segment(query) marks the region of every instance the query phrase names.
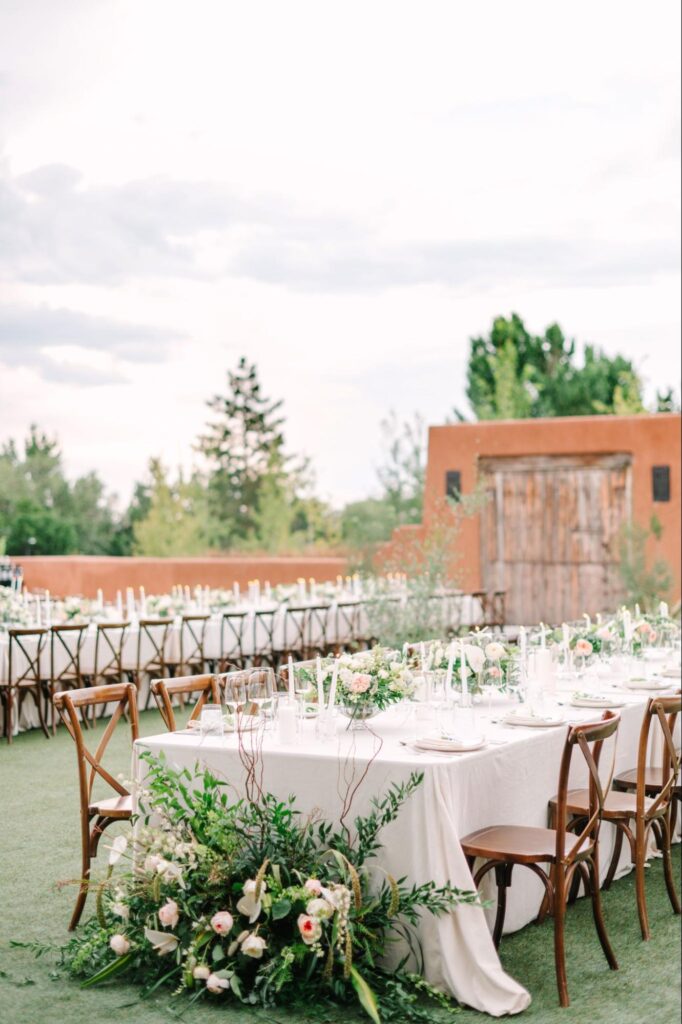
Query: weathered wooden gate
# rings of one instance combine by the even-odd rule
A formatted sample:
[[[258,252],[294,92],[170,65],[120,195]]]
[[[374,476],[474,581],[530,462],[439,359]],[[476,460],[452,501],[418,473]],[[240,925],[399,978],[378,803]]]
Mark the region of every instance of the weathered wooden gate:
[[[618,532],[631,515],[631,457],[625,453],[604,455],[540,456],[479,459],[479,473],[487,500],[481,513],[481,570],[484,589],[507,591],[506,618],[508,623],[527,624],[543,621],[555,623],[616,606],[621,590],[618,567]]]

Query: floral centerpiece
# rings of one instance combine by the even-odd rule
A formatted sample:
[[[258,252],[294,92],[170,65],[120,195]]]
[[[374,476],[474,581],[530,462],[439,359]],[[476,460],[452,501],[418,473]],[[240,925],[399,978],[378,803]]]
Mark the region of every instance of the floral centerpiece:
[[[0,625],[7,626],[26,626],[30,624],[30,616],[28,608],[19,594],[11,588],[7,587],[0,587]]]
[[[165,618],[172,619],[184,611],[185,604],[184,597],[167,594],[161,594],[159,595],[149,595],[146,599],[146,612],[150,617]]]
[[[299,1009],[358,1001],[372,1020],[431,1021],[431,1010],[416,1001],[423,994],[445,1010],[454,1008],[450,1000],[408,969],[405,959],[393,970],[381,964],[395,938],[410,933],[421,912],[440,914],[463,902],[477,902],[477,894],[430,882],[414,886],[369,867],[381,848],[379,834],[423,780],[414,773],[405,784],[394,784],[382,799],[374,801],[369,815],[355,820],[353,831],[300,813],[291,799],[283,803],[264,793],[256,800],[230,800],[226,785],[207,772],[174,771],[163,761],[147,755],[148,814],[142,816],[131,850],[122,836],[112,840],[108,878],[97,884],[97,913],[62,951],[62,964],[87,987],[120,975],[142,986],[143,995],[166,985],[179,994],[231,1004]],[[129,869],[120,871],[130,854]]]
[[[380,646],[376,646],[370,651],[342,655],[338,658],[337,697],[342,708],[353,720],[366,718],[412,695],[414,691],[413,673],[403,661],[399,652]],[[334,665],[327,667],[327,674],[334,672]]]
[[[469,638],[447,642],[435,640],[424,645],[424,664],[422,664],[422,652],[419,645],[412,645],[407,661],[414,672],[424,669],[428,671],[447,671],[452,660],[453,685],[458,685],[462,674],[462,652],[466,661],[467,684],[469,692],[475,695],[479,694],[486,685],[494,686],[502,692],[507,688],[507,669],[513,655],[508,647],[500,641],[492,638],[483,632]]]

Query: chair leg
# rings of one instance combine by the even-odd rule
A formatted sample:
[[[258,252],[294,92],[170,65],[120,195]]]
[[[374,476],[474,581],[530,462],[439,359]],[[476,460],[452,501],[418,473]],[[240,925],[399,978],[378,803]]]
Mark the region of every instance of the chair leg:
[[[624,835],[623,831],[619,825],[615,823],[616,832],[613,851],[607,875],[603,884],[603,890],[608,891],[612,885],[620,860]]]
[[[618,964],[606,930],[601,899],[598,854],[596,847],[590,863],[590,887],[594,922],[603,951],[611,970],[618,970]]]
[[[13,740],[13,720],[14,700],[12,687],[9,685],[7,691],[7,696],[5,712],[5,731],[8,744],[11,744]]]
[[[555,872],[554,887],[554,944],[556,977],[560,1004],[564,1008],[570,1005],[567,982],[565,956],[565,921],[566,907],[565,870],[563,865],[557,864]]]
[[[79,923],[85,904],[88,895],[91,865],[91,859],[90,848],[91,840],[88,823],[83,820],[82,839],[82,868],[80,885],[76,903],[68,929],[69,931],[73,931]]]
[[[662,822],[663,843],[662,848],[664,872],[665,881],[668,894],[674,913],[679,915],[681,912],[680,902],[675,888],[671,854],[671,810],[669,807],[666,817]]]
[[[643,823],[638,821],[637,826],[635,852],[635,875],[637,903],[642,939],[647,942],[651,936],[648,919],[648,915],[646,903],[645,878],[646,848],[646,833]]]
[[[506,863],[495,866],[495,874],[497,886],[497,909],[495,922],[493,932],[493,941],[496,949],[499,947],[502,936],[506,912],[506,893],[507,889],[511,884],[511,879],[514,863]]]

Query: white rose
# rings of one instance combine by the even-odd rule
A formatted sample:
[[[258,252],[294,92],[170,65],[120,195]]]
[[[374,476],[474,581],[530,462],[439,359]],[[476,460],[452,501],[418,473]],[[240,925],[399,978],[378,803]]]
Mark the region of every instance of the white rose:
[[[211,919],[211,926],[216,933],[221,934],[228,934],[232,929],[234,922],[232,915],[227,911],[218,911]]]
[[[194,968],[192,973],[195,980],[206,980],[210,977],[211,972],[209,967],[205,965],[199,965]]]
[[[211,992],[217,994],[228,988],[229,988],[229,980],[221,977],[215,974],[210,974],[206,980],[206,988]]]
[[[307,905],[306,912],[310,917],[320,920],[328,920],[334,913],[334,907],[325,899],[318,898],[310,901]]]
[[[505,656],[505,649],[503,645],[497,642],[490,642],[485,649],[485,655],[488,660],[493,661],[499,661]]]
[[[130,943],[124,935],[116,934],[110,938],[109,945],[113,952],[119,957],[124,955],[130,950]]]
[[[175,927],[178,922],[179,918],[178,906],[176,902],[172,900],[169,900],[159,909],[158,914],[159,920],[164,927]]]
[[[261,937],[254,934],[250,934],[241,942],[241,952],[245,955],[257,959],[262,958],[263,952],[267,945],[265,940]]]

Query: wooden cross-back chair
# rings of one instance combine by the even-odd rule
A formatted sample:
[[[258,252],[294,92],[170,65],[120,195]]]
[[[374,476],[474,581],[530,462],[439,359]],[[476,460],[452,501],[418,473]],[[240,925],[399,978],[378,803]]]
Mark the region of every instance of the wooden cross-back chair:
[[[168,731],[174,732],[177,728],[173,702],[176,698],[182,707],[186,699],[196,697],[194,704],[189,715],[188,721],[196,720],[200,715],[202,709],[207,702],[220,704],[220,689],[217,677],[213,673],[193,676],[177,677],[170,679],[165,678],[153,680],[151,684],[151,690]]]
[[[275,608],[267,608],[261,609],[257,608],[254,613],[253,624],[253,634],[252,653],[250,659],[255,667],[265,666],[273,668],[277,665],[282,653],[277,648],[276,638],[275,634],[279,610]]]
[[[530,869],[543,883],[545,895],[538,919],[549,909],[554,919],[555,965],[560,1004],[565,1007],[569,1004],[565,957],[565,917],[567,900],[573,877],[577,871],[592,899],[593,917],[602,948],[611,969],[616,970],[618,965],[607,935],[601,904],[598,850],[598,833],[608,785],[603,788],[599,775],[599,764],[604,741],[617,732],[621,716],[607,710],[599,722],[569,726],[562,755],[555,808],[554,829],[511,825],[486,827],[465,837],[460,843],[472,870],[477,859],[485,861],[473,877],[477,887],[488,872],[494,869],[498,888],[497,912],[493,934],[494,943],[498,947],[503,931],[506,906],[506,889],[510,886],[514,867],[518,865]],[[588,814],[578,835],[568,830],[568,782],[573,754],[577,747],[582,755],[589,773]]]
[[[54,694],[53,701],[76,746],[79,785],[82,864],[79,892],[68,930],[73,930],[79,922],[88,894],[92,858],[96,856],[100,838],[104,830],[115,821],[130,820],[133,811],[132,797],[123,784],[102,765],[102,761],[117,724],[125,712],[129,717],[132,743],[138,738],[137,690],[132,683],[82,688],[78,690],[64,691]],[[114,710],[93,753],[85,742],[79,711],[85,716],[85,709],[115,703]],[[93,799],[93,786],[99,778],[115,793],[113,797]]]
[[[4,706],[4,730],[8,743],[12,743],[14,726],[14,711],[16,705],[16,716],[18,720],[23,702],[27,694],[31,694],[37,707],[41,727],[46,736],[50,736],[43,705],[47,682],[43,656],[47,642],[49,630],[45,627],[15,627],[8,630],[9,643],[7,680],[0,684],[0,698]]]
[[[329,625],[330,606],[326,604],[313,604],[308,607],[304,624],[303,645],[303,658],[312,658],[317,655],[324,656],[328,653],[328,642],[327,638]]]
[[[241,669],[244,665],[244,635],[248,611],[227,610],[222,613],[220,625],[220,656],[217,671],[222,672],[231,669]]]
[[[51,694],[68,689],[80,689],[84,684],[81,672],[80,655],[88,627],[86,623],[68,623],[52,626],[50,632],[50,676],[49,685]],[[53,734],[56,726],[56,708],[53,700],[51,700],[51,721]]]
[[[179,666],[180,672],[192,672],[203,673],[206,661],[205,654],[205,639],[206,627],[210,617],[209,612],[200,613],[184,614],[181,619],[180,636],[180,662]]]
[[[138,690],[145,676],[164,676],[166,669],[167,661],[166,657],[168,634],[173,623],[168,619],[158,618],[144,618],[139,621],[136,652],[136,667],[132,676]]]
[[[278,692],[288,692],[289,688],[289,668],[288,664],[281,665],[277,673],[276,679]],[[311,672],[316,680],[316,668],[317,662],[316,657],[298,662],[293,662],[294,674],[295,678],[299,670],[307,670]]]
[[[359,642],[361,630],[360,625],[362,604],[357,601],[342,601],[335,604],[335,621],[333,653],[337,654],[353,650]]]
[[[281,653],[281,660],[286,659],[290,656],[296,660],[301,660],[306,657],[306,637],[309,632],[310,606],[295,606],[287,605],[284,610],[283,643]]]
[[[99,685],[109,682],[121,683],[124,679],[123,660],[123,649],[130,623],[126,621],[98,623],[96,631],[93,684]]]
[[[675,914],[680,914],[680,902],[675,889],[671,853],[671,846],[674,827],[673,809],[679,798],[680,757],[673,738],[676,720],[682,708],[682,699],[679,693],[673,696],[652,698],[648,701],[639,737],[637,767],[616,776],[613,790],[606,796],[604,816],[616,829],[614,849],[604,886],[608,890],[614,878],[620,858],[624,837],[628,841],[635,870],[637,907],[643,941],[651,938],[646,902],[645,875],[649,833],[653,833],[663,858],[664,876],[669,899]],[[647,763],[649,741],[653,724],[658,722],[663,739],[663,765],[651,768]],[[579,819],[585,812],[585,791],[569,792],[568,809]]]

